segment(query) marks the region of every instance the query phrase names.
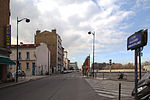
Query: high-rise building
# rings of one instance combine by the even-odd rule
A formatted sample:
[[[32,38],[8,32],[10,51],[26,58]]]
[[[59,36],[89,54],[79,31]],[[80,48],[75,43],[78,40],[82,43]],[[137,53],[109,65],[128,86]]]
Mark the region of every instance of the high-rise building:
[[[46,43],[48,47],[51,52],[51,64],[52,72],[55,73],[59,71],[60,73],[63,66],[63,62],[62,64],[63,60],[63,59],[62,55],[63,57],[62,42],[61,37],[56,33],[56,29],[54,29],[50,32],[48,31],[44,31],[42,32],[39,30],[36,31],[35,40],[35,44],[44,43]]]

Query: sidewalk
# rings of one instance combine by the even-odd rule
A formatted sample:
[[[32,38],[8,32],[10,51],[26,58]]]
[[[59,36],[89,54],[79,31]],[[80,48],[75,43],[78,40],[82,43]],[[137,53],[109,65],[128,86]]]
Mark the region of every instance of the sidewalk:
[[[110,79],[112,80],[109,79],[97,78],[86,77],[85,79],[89,84],[95,91],[98,95],[110,98],[110,99],[114,100],[118,99],[119,91],[119,83],[121,83],[121,100],[134,100],[134,97],[131,96],[132,91],[134,87],[134,82],[132,82],[121,80],[123,81],[118,80],[114,80]]]
[[[20,77],[18,78],[18,82],[17,83],[15,82],[1,83],[0,84],[0,89],[3,88],[12,86],[25,83],[30,81],[35,80],[41,79],[47,77],[48,77],[48,75],[46,76],[32,76]]]

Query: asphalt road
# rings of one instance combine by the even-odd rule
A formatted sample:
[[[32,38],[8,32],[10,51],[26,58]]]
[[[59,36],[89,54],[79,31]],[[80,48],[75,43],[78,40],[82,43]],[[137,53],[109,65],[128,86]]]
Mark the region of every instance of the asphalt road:
[[[53,76],[38,80],[18,85],[11,87],[4,88],[0,89],[0,100],[109,100],[110,98],[105,97],[97,95],[97,94],[87,82],[79,73],[68,73],[70,74],[66,74],[55,76]]]

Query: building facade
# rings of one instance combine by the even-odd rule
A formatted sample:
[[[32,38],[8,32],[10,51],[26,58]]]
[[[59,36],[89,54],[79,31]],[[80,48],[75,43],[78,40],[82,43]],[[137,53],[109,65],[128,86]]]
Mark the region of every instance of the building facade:
[[[51,32],[47,31],[44,31],[42,32],[39,30],[36,31],[35,40],[35,44],[44,43],[46,43],[48,47],[48,48],[51,52],[51,63],[50,61],[52,70],[53,73],[60,72],[61,72],[61,70],[63,66],[63,60],[62,55],[63,57],[62,42],[61,37],[56,33],[56,29],[52,30]]]
[[[83,75],[84,75],[88,76],[90,71],[90,56],[91,55],[87,56],[82,66],[82,71]]]
[[[48,48],[46,44],[44,43],[40,43],[40,46],[36,47],[36,75],[51,74],[51,70],[52,72],[50,65],[50,59],[51,61],[50,55],[51,53]]]
[[[77,62],[70,62],[69,65],[69,69],[75,70],[79,69],[78,68]]]
[[[10,5],[10,0],[0,0],[0,80],[6,80],[7,78],[7,73],[8,65],[10,64],[8,60],[10,60],[9,57],[9,56],[11,52],[9,48],[9,47],[11,44],[11,36],[10,32],[11,33],[10,29],[11,29],[9,24],[10,20],[10,10],[9,3]],[[7,39],[8,37],[9,38],[8,40],[10,41],[7,41]],[[9,30],[6,29],[10,28],[9,29]],[[10,34],[7,34],[8,33]]]
[[[46,44],[42,44],[42,43],[40,44],[24,44],[18,45],[18,53],[19,65],[18,70],[20,70],[24,71],[27,76],[36,75],[42,75],[46,73],[47,71],[48,73],[48,49]],[[17,51],[16,47],[17,47],[16,45],[12,45],[11,48],[12,53],[10,55],[11,60],[15,61],[16,63],[16,55]],[[16,65],[10,65],[8,69],[9,69],[9,71],[13,73],[14,72],[16,72]],[[50,56],[50,51],[49,54]],[[50,58],[49,61],[50,63]]]

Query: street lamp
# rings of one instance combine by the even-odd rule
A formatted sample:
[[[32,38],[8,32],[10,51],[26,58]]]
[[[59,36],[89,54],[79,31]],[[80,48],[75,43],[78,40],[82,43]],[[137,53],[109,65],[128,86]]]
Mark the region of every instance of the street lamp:
[[[88,34],[92,34],[93,36],[93,78],[94,76],[94,56],[95,44],[95,31],[93,32],[89,31]]]
[[[18,67],[19,63],[18,58],[18,23],[24,20],[26,20],[27,24],[28,22],[29,24],[30,20],[31,19],[25,18],[19,20],[17,16],[17,58],[16,63],[17,61],[16,70],[16,82],[18,82]]]

